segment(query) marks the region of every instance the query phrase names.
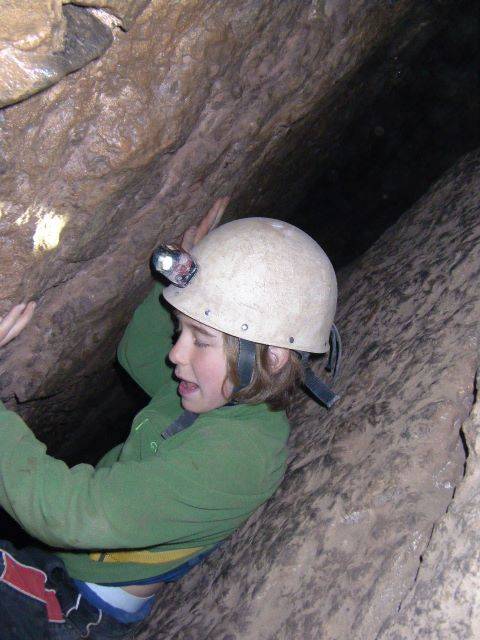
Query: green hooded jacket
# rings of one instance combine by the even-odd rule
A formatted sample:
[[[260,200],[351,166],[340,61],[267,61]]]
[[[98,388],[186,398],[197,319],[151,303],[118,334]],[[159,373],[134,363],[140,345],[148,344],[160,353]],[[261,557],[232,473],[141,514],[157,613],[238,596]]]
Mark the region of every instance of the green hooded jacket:
[[[127,440],[107,453],[97,465],[80,464],[70,468],[63,462],[46,454],[46,447],[38,440],[20,417],[0,404],[0,504],[28,533],[49,545],[63,560],[71,576],[86,581],[107,584],[147,579],[167,572],[226,538],[275,492],[284,474],[289,426],[284,412],[271,412],[265,404],[226,406],[201,415],[190,427],[165,440],[160,434],[183,412],[171,369],[166,363],[173,329],[170,314],[159,302],[161,287],[157,284],[136,311],[118,348],[118,359],[129,374],[151,397],[151,401],[135,418]]]

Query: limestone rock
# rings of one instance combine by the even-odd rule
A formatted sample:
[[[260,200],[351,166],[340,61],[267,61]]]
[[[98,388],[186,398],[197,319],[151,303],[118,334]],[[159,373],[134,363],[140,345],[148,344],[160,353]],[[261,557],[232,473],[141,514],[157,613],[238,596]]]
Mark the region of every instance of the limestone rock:
[[[479,598],[468,590],[478,585],[478,463],[475,443],[467,463],[473,467],[451,501],[463,475],[464,453],[459,430],[472,409],[478,353],[480,302],[480,226],[478,222],[478,194],[480,190],[480,154],[468,157],[448,174],[350,269],[340,274],[340,303],[338,324],[345,340],[345,362],[339,388],[344,398],[328,413],[309,400],[300,397],[293,414],[292,461],[282,487],[259,515],[255,514],[227,546],[178,584],[161,591],[157,610],[139,638],[168,640],[240,639],[245,640],[354,640],[475,637],[467,633],[475,627]],[[407,614],[384,635],[379,634],[386,619],[395,621],[397,611],[417,583]],[[430,579],[438,572],[447,579],[449,570],[453,575],[430,602]],[[467,430],[469,443],[477,439],[475,413]],[[452,590],[458,585],[459,602],[454,603]],[[436,622],[446,633],[436,636]],[[463,544],[456,536],[464,532],[467,536]],[[419,608],[414,607],[419,592]]]
[[[47,42],[53,50],[61,50],[64,34],[64,22],[62,17],[61,2],[57,0],[40,0],[34,4],[29,0],[17,0],[13,2],[8,0],[0,0],[0,40],[2,47],[9,44],[21,50],[26,51],[34,49]]]
[[[66,75],[82,67],[102,54],[111,45],[112,37],[111,30],[91,14],[77,7],[67,5],[62,12],[61,0],[44,0],[38,4],[23,0],[13,3],[0,3],[1,24],[0,29],[0,107],[17,102],[57,82]]]
[[[74,6],[61,6],[69,4],[70,0],[18,0],[0,0],[0,107],[17,102],[57,82],[66,75],[84,66],[104,53],[113,40],[111,30],[102,23],[108,23],[107,17],[91,13]],[[77,0],[74,5],[103,9],[117,17],[123,29],[129,29],[150,0]]]

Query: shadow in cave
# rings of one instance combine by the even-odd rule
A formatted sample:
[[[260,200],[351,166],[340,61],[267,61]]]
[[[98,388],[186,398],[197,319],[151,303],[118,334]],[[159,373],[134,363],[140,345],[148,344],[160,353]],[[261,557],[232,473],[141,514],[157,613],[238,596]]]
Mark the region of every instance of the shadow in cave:
[[[418,200],[437,179],[460,157],[480,145],[478,72],[479,64],[478,4],[470,1],[453,16],[450,24],[422,47],[409,65],[396,68],[396,79],[386,92],[344,131],[340,140],[330,152],[327,162],[320,163],[316,170],[317,179],[298,206],[300,224],[309,234],[318,235],[318,210],[328,222],[326,249],[338,269],[361,255],[376,241],[378,237]]]
[[[417,201],[440,176],[462,156],[480,146],[480,130],[478,118],[480,99],[478,76],[479,54],[478,3],[469,0],[461,3],[456,11],[452,12],[448,25],[420,47],[409,62],[390,60],[384,63],[385,87],[378,98],[356,113],[326,153],[309,153],[313,177],[298,198],[290,219],[319,241],[330,257],[336,269],[342,268],[360,256],[405,212]]]

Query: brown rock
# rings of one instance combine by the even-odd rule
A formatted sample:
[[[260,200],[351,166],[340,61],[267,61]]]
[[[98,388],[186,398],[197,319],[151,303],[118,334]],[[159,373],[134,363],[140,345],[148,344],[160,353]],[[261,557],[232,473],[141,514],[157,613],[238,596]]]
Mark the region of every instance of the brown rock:
[[[47,0],[37,3],[23,1],[0,6],[0,17],[2,21],[0,29],[0,107],[17,102],[57,82],[66,75],[82,67],[92,60],[100,56],[112,43],[111,30],[91,14],[74,6],[65,7],[62,14],[62,5],[60,0]]]
[[[60,0],[38,0],[35,4],[28,0],[7,1],[3,0],[0,3],[0,40],[3,48],[7,43],[23,51],[31,50],[46,43],[54,50],[60,50],[62,46],[65,26],[63,19]]]
[[[472,640],[480,637],[480,406],[478,398],[469,418],[464,424],[462,429],[468,454],[465,477],[455,492],[455,497],[446,513],[433,528],[431,539],[421,558],[421,562],[414,584],[401,604],[400,613],[389,617],[379,635],[379,640],[413,640],[417,638],[431,638],[437,640]],[[476,390],[480,387],[480,378],[477,372]]]
[[[130,28],[150,0],[78,0],[73,4],[105,10],[118,17],[119,23],[108,18],[109,14],[102,14],[97,11],[91,13],[73,6],[65,7],[62,12],[62,6],[69,4],[70,0],[38,0],[33,3],[29,0],[16,0],[12,2],[0,1],[0,107],[15,103],[54,84],[66,75],[84,66],[89,62],[102,55],[112,42],[112,35],[109,27],[120,25],[126,30]]]

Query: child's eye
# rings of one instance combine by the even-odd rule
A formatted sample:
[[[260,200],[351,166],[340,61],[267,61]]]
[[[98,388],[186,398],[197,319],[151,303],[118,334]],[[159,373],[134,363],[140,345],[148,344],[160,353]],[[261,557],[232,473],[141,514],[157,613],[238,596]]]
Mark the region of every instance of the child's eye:
[[[210,345],[207,343],[203,343],[201,342],[197,339],[195,339],[194,342],[195,346],[202,348],[208,347]]]

